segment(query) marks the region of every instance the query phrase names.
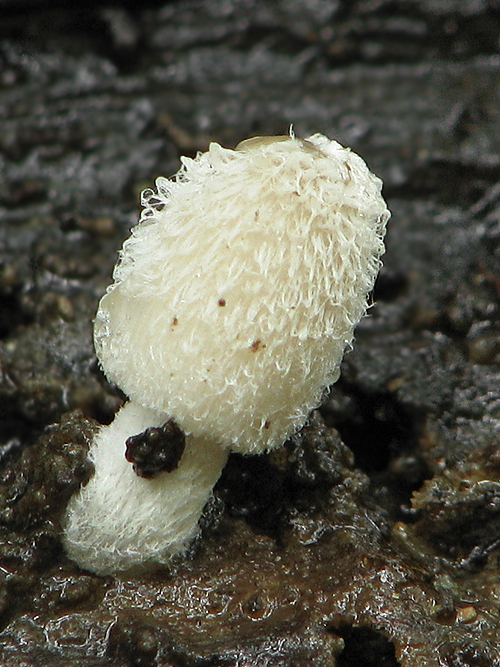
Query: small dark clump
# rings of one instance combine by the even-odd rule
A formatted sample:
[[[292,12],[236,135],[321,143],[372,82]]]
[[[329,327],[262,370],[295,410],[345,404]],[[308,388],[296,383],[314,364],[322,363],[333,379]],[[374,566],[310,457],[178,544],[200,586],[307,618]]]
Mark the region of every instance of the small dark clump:
[[[171,472],[177,468],[185,447],[185,435],[174,420],[170,420],[160,427],[151,427],[136,435],[129,437],[126,441],[126,460],[133,464],[134,472],[140,477],[151,479],[161,472]]]

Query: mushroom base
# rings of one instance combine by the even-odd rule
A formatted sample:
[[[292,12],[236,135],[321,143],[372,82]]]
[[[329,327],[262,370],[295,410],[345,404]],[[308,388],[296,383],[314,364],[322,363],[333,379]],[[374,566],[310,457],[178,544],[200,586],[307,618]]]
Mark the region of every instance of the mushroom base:
[[[198,520],[227,459],[228,453],[215,443],[198,437],[187,436],[185,449],[176,471],[159,473],[154,479],[145,479],[135,475],[132,465],[125,460],[125,440],[151,426],[160,426],[169,419],[168,415],[145,408],[131,402],[123,407],[109,426],[100,427],[88,453],[96,470],[88,484],[72,497],[68,505],[63,544],[69,557],[85,569],[103,575],[154,564],[166,564],[175,554],[184,552],[198,530]]]

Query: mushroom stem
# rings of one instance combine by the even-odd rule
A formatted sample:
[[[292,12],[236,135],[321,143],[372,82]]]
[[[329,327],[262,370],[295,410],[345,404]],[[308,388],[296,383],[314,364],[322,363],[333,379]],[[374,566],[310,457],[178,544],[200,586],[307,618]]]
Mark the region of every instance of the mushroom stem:
[[[125,441],[132,435],[139,433],[152,426],[162,426],[170,416],[129,402],[120,410],[111,424],[100,428],[90,448],[89,455],[95,467],[95,472],[89,483],[73,496],[68,507],[67,522],[64,539],[66,551],[70,557],[84,568],[103,575],[154,562],[167,563],[173,554],[184,551],[197,531],[200,515],[227,460],[228,452],[212,441],[188,435],[184,452],[176,470],[159,474],[153,479],[145,479],[135,475],[132,465],[125,460]]]

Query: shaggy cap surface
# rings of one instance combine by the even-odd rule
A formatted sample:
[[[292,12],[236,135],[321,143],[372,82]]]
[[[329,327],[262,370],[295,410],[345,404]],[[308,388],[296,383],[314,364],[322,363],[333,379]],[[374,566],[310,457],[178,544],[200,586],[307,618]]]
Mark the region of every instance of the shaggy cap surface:
[[[173,179],[157,178],[156,189],[143,192],[143,216],[122,248],[113,283],[101,301],[95,323],[95,346],[104,371],[135,403],[170,415],[186,433],[214,440],[239,452],[257,452],[276,447],[303,424],[312,408],[318,405],[326,388],[337,379],[343,352],[352,341],[354,328],[367,309],[367,298],[379,269],[386,223],[390,214],[381,195],[381,181],[370,173],[362,158],[318,133],[305,140],[288,137],[250,138],[231,151],[215,143],[194,159],[182,158],[182,167]]]

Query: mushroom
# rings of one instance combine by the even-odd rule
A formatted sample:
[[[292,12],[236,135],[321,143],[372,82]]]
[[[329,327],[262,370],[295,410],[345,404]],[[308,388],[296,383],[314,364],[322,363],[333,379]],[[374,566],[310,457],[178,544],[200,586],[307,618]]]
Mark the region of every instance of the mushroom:
[[[89,450],[95,469],[92,479],[72,497],[67,509],[64,542],[68,555],[82,567],[101,575],[170,561],[173,555],[184,553],[197,533],[200,515],[231,451],[253,454],[279,447],[288,437],[303,426],[311,410],[319,404],[327,387],[337,380],[343,352],[353,339],[354,328],[366,311],[368,298],[380,266],[386,223],[390,214],[381,195],[381,182],[358,155],[317,133],[304,140],[291,136],[257,137],[242,141],[233,151],[213,142],[207,151],[193,159],[181,157],[182,167],[172,179],[157,178],[156,189],[142,193],[143,216],[123,246],[114,274],[114,281],[101,300],[95,321],[95,348],[105,375],[130,397],[109,426],[101,426]],[[137,475],[125,455],[127,439],[148,429],[161,427],[172,419],[186,436],[174,467],[146,478]]]

